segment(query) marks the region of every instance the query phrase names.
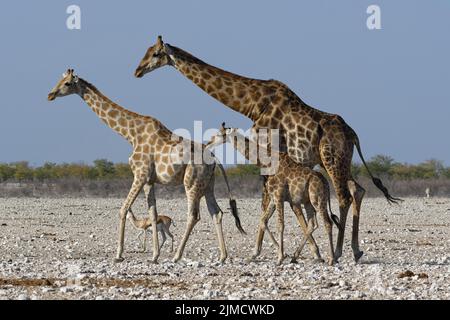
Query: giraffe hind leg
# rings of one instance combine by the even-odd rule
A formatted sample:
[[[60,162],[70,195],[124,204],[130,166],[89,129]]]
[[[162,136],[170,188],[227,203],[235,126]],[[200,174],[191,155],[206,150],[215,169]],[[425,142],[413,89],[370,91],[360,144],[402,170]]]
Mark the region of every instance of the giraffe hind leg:
[[[349,190],[352,197],[353,228],[352,231],[352,247],[354,258],[356,263],[362,257],[363,253],[359,247],[359,241],[358,237],[359,231],[359,223],[360,211],[363,197],[365,193],[365,189],[363,188],[357,183],[353,180],[349,180],[348,183]]]

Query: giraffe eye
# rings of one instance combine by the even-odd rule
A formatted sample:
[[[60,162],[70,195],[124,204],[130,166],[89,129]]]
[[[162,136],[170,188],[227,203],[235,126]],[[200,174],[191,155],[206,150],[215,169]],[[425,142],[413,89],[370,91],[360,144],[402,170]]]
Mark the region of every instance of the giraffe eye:
[[[160,55],[160,53],[159,52],[155,52],[153,55],[153,57],[159,57]]]
[[[65,86],[70,86],[72,84],[68,82],[67,83],[66,81]]]

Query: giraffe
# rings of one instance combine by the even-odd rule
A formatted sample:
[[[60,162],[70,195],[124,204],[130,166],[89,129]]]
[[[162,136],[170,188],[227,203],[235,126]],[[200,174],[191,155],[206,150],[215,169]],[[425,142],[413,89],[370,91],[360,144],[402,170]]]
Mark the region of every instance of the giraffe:
[[[146,236],[147,230],[152,226],[151,217],[141,218],[137,218],[134,214],[131,209],[128,212],[127,217],[135,228],[135,229],[140,231],[137,238],[139,240],[143,234],[142,248],[142,252],[146,252]],[[170,217],[163,215],[158,214],[157,219],[157,229],[160,234],[161,232],[162,240],[160,247],[160,251],[161,250],[166,240],[166,233],[171,239],[171,248],[170,252],[173,252],[173,245],[174,237],[170,231],[170,227],[172,224],[175,225]]]
[[[355,263],[359,260],[363,254],[359,247],[358,235],[359,231],[360,210],[365,189],[356,182],[351,173],[351,164],[354,145],[373,182],[391,204],[402,200],[392,196],[379,178],[373,176],[368,168],[362,153],[358,137],[354,130],[347,124],[341,116],[324,112],[310,106],[300,99],[288,86],[281,82],[273,79],[267,80],[252,79],[228,72],[206,63],[184,50],[163,42],[162,37],[158,36],[156,43],[148,49],[135,72],[136,77],[141,78],[146,74],[158,68],[168,65],[172,66],[208,94],[228,107],[252,120],[254,132],[258,132],[261,128],[276,129],[280,131],[280,150],[287,153],[296,162],[312,168],[318,164],[325,169],[331,180],[335,190],[339,204],[340,218],[342,227],[339,231],[335,254],[336,261],[342,255],[345,227],[349,208],[352,204],[353,221],[352,240],[351,244]]]
[[[159,256],[160,250],[158,243],[156,201],[154,191],[155,184],[161,184],[184,185],[188,204],[188,217],[185,232],[173,259],[174,262],[180,260],[191,231],[200,218],[199,206],[201,198],[205,197],[208,210],[214,220],[220,251],[220,262],[224,262],[227,256],[222,227],[222,219],[223,213],[217,203],[214,193],[214,172],[216,163],[225,175],[224,167],[214,158],[211,164],[204,162],[197,164],[190,161],[180,163],[176,161],[177,156],[183,159],[182,151],[176,148],[183,139],[176,136],[159,121],[154,118],[137,114],[124,108],[113,102],[99,91],[96,87],[74,74],[73,69],[69,69],[48,95],[48,100],[52,101],[59,97],[75,94],[80,96],[105,124],[125,138],[133,146],[133,151],[129,159],[129,163],[134,176],[133,182],[127,197],[120,210],[120,219],[117,252],[114,262],[120,262],[124,260],[122,256],[123,252],[126,216],[142,188],[144,191],[152,224],[153,242],[153,262],[156,263]],[[238,229],[241,233],[245,233],[241,226],[235,201],[227,184],[230,199],[231,211]],[[191,141],[186,141],[191,148],[205,148]]]
[[[283,241],[284,223],[284,202],[288,202],[296,215],[298,221],[304,220],[301,207],[303,202],[308,215],[308,223],[307,232],[304,236],[303,240],[294,255],[292,262],[296,261],[307,240],[318,227],[316,213],[317,211],[322,216],[329,241],[329,255],[328,264],[332,265],[334,261],[334,254],[331,219],[340,228],[339,218],[332,213],[330,201],[330,192],[328,183],[321,173],[294,162],[287,153],[277,153],[270,156],[279,160],[273,175],[266,176],[263,191],[262,213],[258,230],[255,252],[252,258],[253,261],[260,253],[265,229],[278,251],[278,260],[276,264],[280,265],[285,258]],[[226,128],[223,122],[221,127],[217,134],[213,136],[206,146],[210,148],[229,142],[248,160],[257,159],[256,164],[260,167],[267,166],[260,160],[258,144],[239,132],[237,128]],[[278,216],[278,223],[279,239],[278,243],[266,225],[276,209]],[[327,204],[330,210],[331,218],[328,213]]]

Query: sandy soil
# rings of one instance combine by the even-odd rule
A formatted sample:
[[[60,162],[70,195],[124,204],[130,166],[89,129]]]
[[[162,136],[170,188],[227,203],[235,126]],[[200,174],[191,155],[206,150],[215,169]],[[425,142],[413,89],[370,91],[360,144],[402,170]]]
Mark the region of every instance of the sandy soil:
[[[332,266],[314,262],[307,247],[303,252],[303,258],[293,265],[288,258],[280,267],[275,265],[276,257],[275,250],[266,236],[262,254],[256,262],[246,262],[252,253],[259,216],[260,199],[242,199],[238,201],[243,226],[248,232],[247,236],[240,236],[228,211],[223,218],[229,257],[225,264],[217,264],[218,248],[212,222],[202,202],[202,218],[188,241],[183,260],[176,264],[171,263],[170,243],[165,244],[158,264],[151,264],[151,243],[147,253],[141,253],[136,239],[137,231],[127,225],[124,262],[118,264],[113,262],[117,238],[118,214],[122,199],[52,199],[20,198],[0,200],[0,299],[242,299],[450,299],[450,199],[437,198],[429,199],[409,198],[399,206],[389,206],[384,199],[366,199],[363,205],[360,235],[361,247],[365,254],[358,265],[354,264],[350,245],[351,217],[348,221],[344,253],[339,264]],[[183,199],[171,200],[158,200],[159,213],[172,216],[177,226],[172,228],[176,247],[184,229],[186,204]],[[291,254],[301,237],[292,212],[286,209],[286,251]],[[320,219],[320,227],[314,234],[324,257],[327,253],[326,236]],[[144,201],[140,198],[134,206],[134,213],[145,214]],[[227,209],[227,200],[219,200],[221,207]],[[333,200],[333,209],[338,212],[337,203]],[[275,232],[275,218],[270,224]]]

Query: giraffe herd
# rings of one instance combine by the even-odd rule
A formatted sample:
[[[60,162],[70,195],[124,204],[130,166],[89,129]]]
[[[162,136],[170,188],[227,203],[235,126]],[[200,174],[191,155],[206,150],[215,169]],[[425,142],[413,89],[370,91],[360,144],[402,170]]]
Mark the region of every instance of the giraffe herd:
[[[302,242],[293,257],[294,262],[308,241],[314,258],[322,259],[312,233],[317,227],[316,211],[322,216],[329,240],[329,264],[336,263],[342,254],[346,221],[350,205],[353,213],[352,248],[356,263],[363,254],[359,247],[359,220],[361,205],[365,191],[353,178],[350,170],[354,145],[366,169],[358,137],[353,130],[340,116],[323,112],[306,104],[282,82],[275,80],[258,80],[237,75],[210,65],[181,49],[163,42],[160,35],[155,44],[148,49],[135,72],[135,77],[140,78],[154,70],[164,66],[172,66],[208,94],[233,110],[242,114],[252,120],[255,134],[267,129],[276,129],[280,132],[279,152],[270,155],[279,157],[278,171],[265,177],[262,198],[262,211],[254,258],[259,254],[265,230],[277,248],[279,264],[285,257],[283,243],[284,217],[284,201],[289,203],[304,234]],[[214,194],[215,166],[222,170],[228,189],[231,212],[240,233],[245,234],[240,222],[236,202],[232,195],[224,168],[209,149],[214,146],[229,141],[233,143],[237,131],[224,128],[206,145],[187,140],[175,135],[157,119],[132,112],[111,101],[94,86],[76,75],[70,68],[48,95],[49,100],[73,94],[79,95],[106,125],[125,138],[134,147],[129,162],[134,178],[130,191],[120,210],[118,244],[115,262],[123,261],[125,227],[127,215],[140,191],[144,190],[153,237],[153,261],[157,262],[160,252],[157,228],[158,217],[155,194],[155,184],[167,184],[184,185],[187,201],[187,220],[185,232],[173,258],[174,262],[180,260],[189,237],[195,225],[200,219],[200,199],[205,198],[208,210],[214,221],[220,252],[220,263],[228,257],[222,227],[223,212],[217,202]],[[327,173],[334,187],[339,205],[340,217],[334,216],[331,211],[328,181],[317,171],[312,169],[319,164]],[[367,169],[374,183],[382,192],[389,202],[395,203],[401,200],[391,196],[382,182]],[[277,242],[267,226],[268,219],[277,211],[279,237]],[[234,144],[244,155],[249,156],[247,147],[254,142],[244,137],[244,147]],[[332,220],[338,227],[338,236],[335,250],[332,235]],[[192,158],[199,150],[205,159],[199,163]],[[307,222],[303,215],[301,203],[307,212]]]

